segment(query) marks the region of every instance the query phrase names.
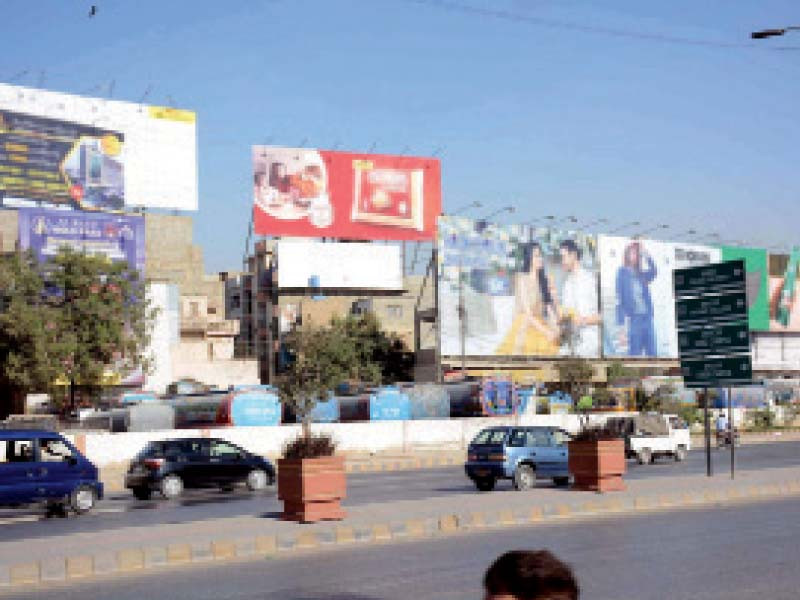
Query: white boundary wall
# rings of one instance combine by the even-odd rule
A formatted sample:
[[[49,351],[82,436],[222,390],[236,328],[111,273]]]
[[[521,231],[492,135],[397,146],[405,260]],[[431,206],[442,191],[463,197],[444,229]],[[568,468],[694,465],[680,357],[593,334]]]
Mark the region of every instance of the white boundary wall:
[[[561,427],[573,433],[580,428],[582,416],[571,414],[559,415],[526,415],[510,417],[475,418],[437,420],[360,422],[350,423],[312,424],[312,432],[331,434],[341,451],[358,453],[401,452],[441,450],[463,450],[474,436],[484,427],[507,425],[536,425]],[[85,452],[86,456],[98,466],[130,461],[149,441],[180,437],[216,437],[228,440],[256,454],[275,457],[280,455],[285,444],[299,435],[301,431],[300,425],[282,425],[267,427],[227,427],[208,429],[184,429],[147,432],[74,434],[70,436]],[[591,422],[603,421],[606,415],[590,415]],[[616,417],[626,413],[613,413]]]

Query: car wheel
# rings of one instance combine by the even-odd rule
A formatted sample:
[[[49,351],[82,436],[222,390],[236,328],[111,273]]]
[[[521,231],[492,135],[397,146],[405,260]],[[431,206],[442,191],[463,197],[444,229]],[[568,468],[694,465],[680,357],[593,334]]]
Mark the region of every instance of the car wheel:
[[[569,485],[569,477],[554,477],[553,480],[554,485],[558,487],[565,487]]]
[[[173,475],[169,475],[161,481],[160,489],[163,496],[168,499],[174,499],[179,497],[183,491],[183,483],[180,477]]]
[[[653,458],[650,448],[642,448],[639,452],[637,456],[639,464],[643,465],[652,463]]]
[[[475,479],[475,484],[478,490],[484,492],[493,490],[496,482],[495,478],[491,477]]]
[[[141,500],[148,500],[151,498],[152,492],[149,488],[145,487],[138,487],[133,489],[133,494],[136,499]]]
[[[96,502],[96,492],[91,486],[85,485],[81,485],[73,491],[70,497],[70,506],[75,513],[82,514],[88,512],[93,508]]]
[[[529,465],[520,465],[516,470],[514,477],[514,488],[521,491],[532,489],[535,485],[536,477],[534,469]]]
[[[247,476],[246,484],[249,490],[254,491],[259,491],[264,489],[267,487],[269,480],[267,473],[263,470],[259,469],[254,469]]]
[[[674,456],[675,461],[680,462],[685,461],[688,455],[687,449],[683,446],[679,446],[675,451]]]

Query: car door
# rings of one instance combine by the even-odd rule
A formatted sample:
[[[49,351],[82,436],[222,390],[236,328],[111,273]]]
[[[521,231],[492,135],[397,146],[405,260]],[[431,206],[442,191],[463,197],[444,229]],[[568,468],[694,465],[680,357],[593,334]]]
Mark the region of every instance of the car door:
[[[555,463],[553,467],[554,471],[554,476],[559,477],[565,477],[569,476],[568,458],[568,443],[572,436],[566,431],[562,429],[555,429],[551,431],[552,446],[554,453]]]
[[[545,428],[535,427],[528,430],[528,445],[535,454],[535,458],[537,473],[537,477],[548,478],[557,476],[559,472],[559,466],[561,462],[560,455],[564,449],[555,447],[553,441],[550,430]]]
[[[236,446],[223,440],[210,440],[210,459],[214,476],[214,482],[219,485],[228,485],[245,479],[250,469],[249,465],[245,458],[243,451]]]
[[[33,438],[27,437],[0,439],[0,504],[11,505],[33,502],[37,498],[38,490],[38,484],[34,456],[35,447]]]
[[[54,499],[65,498],[77,487],[81,479],[81,472],[84,466],[78,459],[71,448],[59,436],[38,438],[35,468],[38,474],[40,487],[44,493],[45,497]]]
[[[181,477],[187,487],[202,487],[214,484],[214,466],[211,462],[209,440],[197,439],[189,439],[174,443],[176,450],[172,460],[176,469],[175,473]]]

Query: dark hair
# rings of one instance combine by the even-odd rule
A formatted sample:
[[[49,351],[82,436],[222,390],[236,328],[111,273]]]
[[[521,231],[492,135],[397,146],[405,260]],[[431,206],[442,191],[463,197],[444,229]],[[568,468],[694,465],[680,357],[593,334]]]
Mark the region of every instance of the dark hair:
[[[639,272],[641,263],[641,245],[637,240],[627,245],[624,251],[623,260],[624,267],[625,266]],[[635,264],[630,257],[633,250],[637,251],[637,259]]]
[[[488,569],[484,578],[484,589],[492,595],[508,594],[519,600],[578,600],[580,593],[579,586],[570,568],[547,550],[537,551],[510,551],[499,557]]]
[[[564,250],[571,253],[576,255],[578,259],[581,259],[582,253],[575,240],[569,239],[565,239],[560,242],[559,247]]]
[[[537,278],[539,290],[542,300],[543,307],[546,307],[552,304],[553,300],[550,289],[548,277],[543,266],[537,270]],[[541,246],[539,242],[534,241],[523,246],[524,255],[523,256],[523,269],[526,273],[530,271],[532,263],[532,255],[534,250],[537,249],[543,254]]]

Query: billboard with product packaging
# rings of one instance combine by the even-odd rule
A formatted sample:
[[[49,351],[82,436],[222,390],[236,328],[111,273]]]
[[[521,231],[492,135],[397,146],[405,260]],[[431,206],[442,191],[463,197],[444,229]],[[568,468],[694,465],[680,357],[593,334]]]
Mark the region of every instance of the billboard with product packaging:
[[[190,111],[96,98],[91,98],[0,83],[0,205],[8,207],[44,206],[54,208],[111,211],[140,207],[197,210],[196,120],[194,112]]]
[[[441,179],[439,159],[333,151],[325,150],[254,146],[252,152],[254,175],[254,230],[260,235],[339,238],[361,240],[431,240],[435,237],[436,218],[441,212]]]
[[[769,312],[768,255],[765,249],[722,246],[722,261],[743,260],[745,264],[746,289],[748,305],[748,323],[750,331],[769,331]]]
[[[646,239],[606,236],[601,235],[599,239],[600,275],[603,316],[603,354],[607,357],[632,357],[677,358],[678,351],[673,283],[673,270],[715,263],[721,261],[721,249],[692,244],[665,242]]]
[[[504,226],[458,217],[442,217],[439,221],[439,289],[442,355],[455,356],[461,353],[462,321],[459,305],[463,303],[464,354],[472,356],[572,356],[597,359],[600,355],[600,314],[599,310],[597,244],[594,236],[577,232],[517,225]]]
[[[798,298],[800,294],[798,275],[800,275],[800,247],[796,247],[787,255],[770,255],[769,298],[769,331],[780,332],[800,332],[800,302]]]

